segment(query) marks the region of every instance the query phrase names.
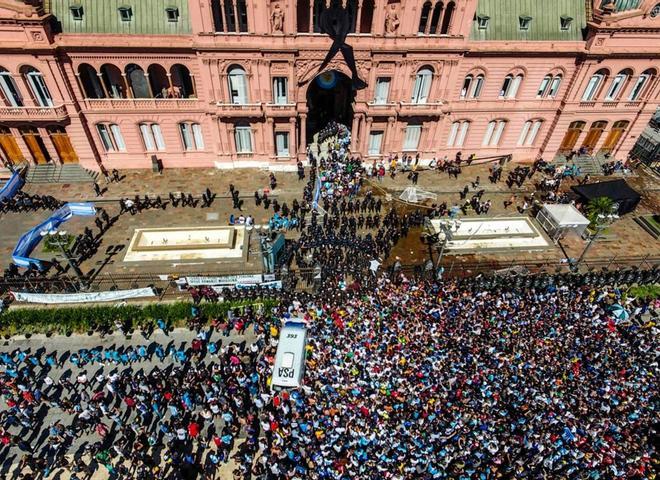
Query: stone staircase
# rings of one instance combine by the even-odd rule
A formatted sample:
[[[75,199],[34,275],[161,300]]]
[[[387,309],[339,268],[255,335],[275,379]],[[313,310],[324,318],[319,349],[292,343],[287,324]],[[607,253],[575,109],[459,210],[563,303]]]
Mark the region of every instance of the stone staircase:
[[[88,183],[95,182],[99,173],[84,168],[77,164],[68,164],[60,165],[49,164],[45,165],[31,165],[28,169],[26,177],[26,183]]]
[[[553,160],[553,164],[559,167],[569,164],[573,164],[579,167],[581,175],[592,175],[590,176],[599,175],[597,176],[603,175],[601,163],[597,158],[586,155],[584,156],[576,156],[569,162],[564,155],[559,155]]]

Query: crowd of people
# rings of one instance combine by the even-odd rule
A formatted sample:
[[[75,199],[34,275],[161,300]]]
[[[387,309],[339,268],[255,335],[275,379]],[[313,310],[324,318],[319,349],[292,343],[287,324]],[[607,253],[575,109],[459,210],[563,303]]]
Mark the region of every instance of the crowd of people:
[[[30,194],[20,191],[19,190],[11,199],[3,198],[0,202],[0,213],[17,212],[34,212],[38,210],[55,210],[61,207],[63,203],[49,195]]]
[[[509,283],[486,290],[480,282],[445,282],[397,275],[366,278],[342,289],[341,282],[314,295],[287,290],[280,292],[280,304],[271,311],[249,307],[226,318],[202,319],[188,342],[180,342],[164,321],[156,325],[173,340],[167,344],[150,340],[130,346],[100,346],[63,353],[46,346],[38,350],[4,348],[0,354],[0,392],[6,401],[0,414],[0,458],[20,453],[19,479],[43,478],[63,467],[72,472],[74,479],[89,479],[95,469],[104,468],[115,479],[218,478],[218,468],[232,460],[236,480],[335,479],[551,478],[556,479],[652,478],[657,462],[656,318],[658,305],[638,300],[625,301],[617,288],[575,284],[522,288]],[[309,331],[304,385],[298,389],[273,392],[269,385],[281,322],[289,316],[305,318]],[[612,308],[621,302],[631,315],[624,322],[617,319]],[[230,333],[248,341],[229,341]]]

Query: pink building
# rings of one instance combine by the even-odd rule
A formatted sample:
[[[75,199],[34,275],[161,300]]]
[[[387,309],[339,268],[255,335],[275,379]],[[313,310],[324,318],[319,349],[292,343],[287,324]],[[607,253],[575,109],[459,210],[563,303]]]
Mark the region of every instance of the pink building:
[[[532,161],[540,155],[547,159],[581,147],[592,153],[625,157],[659,104],[660,0],[327,0],[345,5],[352,32],[346,41],[353,47],[359,75],[369,86],[356,92],[350,87],[350,72],[340,53],[322,73],[318,70],[331,42],[318,26],[325,0],[0,0],[0,156],[5,163],[78,163],[87,168],[149,168],[154,154],[166,167],[251,167],[289,168],[303,155],[315,132],[333,117],[345,122],[353,130],[352,149],[368,162],[391,153],[420,153],[423,159],[452,157],[459,151],[485,156],[511,154],[517,161]]]

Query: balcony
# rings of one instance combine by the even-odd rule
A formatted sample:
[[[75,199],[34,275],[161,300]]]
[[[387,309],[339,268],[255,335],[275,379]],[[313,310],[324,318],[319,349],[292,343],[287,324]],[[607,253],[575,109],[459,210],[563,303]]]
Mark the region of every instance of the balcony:
[[[171,99],[155,98],[143,98],[135,99],[110,98],[108,99],[84,99],[85,109],[93,111],[120,110],[132,111],[137,110],[178,111],[194,110],[195,108],[199,108],[199,100],[196,98],[175,98]]]
[[[402,116],[437,116],[442,114],[442,108],[443,104],[442,102],[428,103],[415,103],[399,102],[398,113]]]
[[[368,114],[371,116],[395,116],[397,108],[397,103],[379,103],[367,102],[368,110]]]
[[[593,108],[596,106],[597,102],[595,101],[580,101],[579,104],[580,108]]]
[[[286,118],[294,116],[297,114],[296,109],[296,103],[287,104],[283,104],[265,103],[264,108],[265,114],[269,117],[275,117]]]
[[[235,104],[218,102],[217,105],[218,109],[218,113],[226,117],[262,117],[263,115],[262,102],[257,103]]]
[[[67,108],[63,105],[50,107],[10,107],[6,106],[0,107],[0,120],[6,121],[19,120],[26,120],[37,121],[41,120],[46,121],[60,121],[65,120],[68,116]]]

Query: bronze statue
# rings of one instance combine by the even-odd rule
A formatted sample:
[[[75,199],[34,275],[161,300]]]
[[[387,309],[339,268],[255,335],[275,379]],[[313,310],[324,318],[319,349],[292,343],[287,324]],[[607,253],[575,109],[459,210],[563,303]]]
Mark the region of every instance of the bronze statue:
[[[334,57],[340,50],[352,74],[353,89],[365,89],[367,85],[359,76],[356,65],[352,47],[346,43],[346,38],[351,28],[351,21],[350,14],[345,5],[341,5],[339,0],[327,0],[326,9],[321,13],[320,20],[321,32],[327,34],[333,39],[333,43],[324,60],[319,69],[319,73],[323,71]]]

